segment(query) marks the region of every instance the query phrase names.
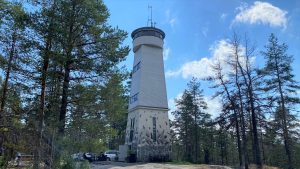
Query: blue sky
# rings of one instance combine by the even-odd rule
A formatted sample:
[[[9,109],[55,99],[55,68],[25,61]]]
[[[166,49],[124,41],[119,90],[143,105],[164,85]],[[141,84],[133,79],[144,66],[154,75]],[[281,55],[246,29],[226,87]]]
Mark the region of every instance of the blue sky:
[[[117,26],[121,29],[127,31],[129,35],[124,44],[132,46],[132,40],[129,34],[136,28],[147,26],[148,12],[148,5],[151,5],[153,9],[153,19],[156,23],[156,27],[162,29],[166,34],[164,49],[164,56],[168,99],[170,108],[174,110],[174,99],[182,93],[192,76],[204,77],[210,73],[208,65],[213,62],[216,57],[220,57],[228,52],[228,40],[232,35],[234,31],[242,35],[247,34],[251,41],[256,47],[257,53],[255,63],[258,67],[263,67],[263,57],[260,53],[263,49],[270,34],[273,33],[277,36],[280,42],[286,43],[289,47],[288,53],[294,56],[294,61],[293,66],[297,81],[300,81],[300,1],[296,0],[282,1],[246,1],[230,0],[226,1],[216,0],[203,1],[199,0],[103,0],[110,12],[110,16],[109,23],[113,26]],[[211,100],[211,95],[215,92],[208,88],[211,85],[206,82],[202,82],[202,86],[209,108],[208,112],[215,116],[220,106],[217,100]],[[133,59],[133,52],[131,51],[124,63],[129,71],[132,69]]]

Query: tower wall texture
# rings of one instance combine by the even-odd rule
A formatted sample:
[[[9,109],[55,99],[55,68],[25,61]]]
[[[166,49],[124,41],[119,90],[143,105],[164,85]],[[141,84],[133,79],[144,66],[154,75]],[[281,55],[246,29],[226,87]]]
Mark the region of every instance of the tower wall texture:
[[[168,114],[168,106],[164,72],[163,53],[163,42],[164,34],[160,29],[149,27],[139,28],[132,33],[133,40],[134,62],[132,74],[132,79],[129,103],[129,110],[127,123],[125,144],[128,145],[130,150],[136,154],[139,161],[148,161],[152,159],[157,159],[168,158],[170,155],[170,130]]]

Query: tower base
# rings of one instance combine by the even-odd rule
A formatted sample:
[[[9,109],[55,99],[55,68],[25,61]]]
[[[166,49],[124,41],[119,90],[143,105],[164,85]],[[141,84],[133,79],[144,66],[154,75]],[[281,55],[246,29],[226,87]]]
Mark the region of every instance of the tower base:
[[[164,108],[143,107],[139,107],[129,112],[128,117],[126,133],[126,137],[125,144],[128,145],[128,154],[135,154],[138,161],[144,161],[142,162],[151,161],[166,161],[170,159],[171,152],[170,141],[170,129],[168,115],[168,109]]]

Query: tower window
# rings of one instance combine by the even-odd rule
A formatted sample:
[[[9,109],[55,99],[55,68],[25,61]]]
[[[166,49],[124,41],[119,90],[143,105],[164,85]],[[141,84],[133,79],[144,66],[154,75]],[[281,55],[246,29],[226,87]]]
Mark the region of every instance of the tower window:
[[[134,73],[140,69],[141,62],[138,62],[133,68],[132,74],[133,73]]]
[[[136,93],[136,94],[130,97],[129,102],[131,104],[137,101],[138,99],[138,94],[140,93]]]
[[[130,131],[130,135],[129,142],[132,142],[133,140],[133,132],[135,131],[131,130]]]
[[[132,142],[133,138],[134,131],[135,119],[136,118],[132,118],[131,120],[130,131],[129,141]]]
[[[154,117],[152,118],[153,124],[153,135],[152,136],[153,142],[156,142],[156,117]]]

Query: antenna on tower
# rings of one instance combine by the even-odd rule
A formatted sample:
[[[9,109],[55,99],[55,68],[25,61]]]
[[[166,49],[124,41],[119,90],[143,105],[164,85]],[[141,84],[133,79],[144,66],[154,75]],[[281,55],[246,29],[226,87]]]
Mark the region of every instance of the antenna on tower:
[[[149,26],[149,22],[151,27],[155,27],[155,24],[157,23],[153,23],[152,16],[152,6],[148,5],[148,17],[147,26]],[[149,15],[150,12],[150,17]]]

